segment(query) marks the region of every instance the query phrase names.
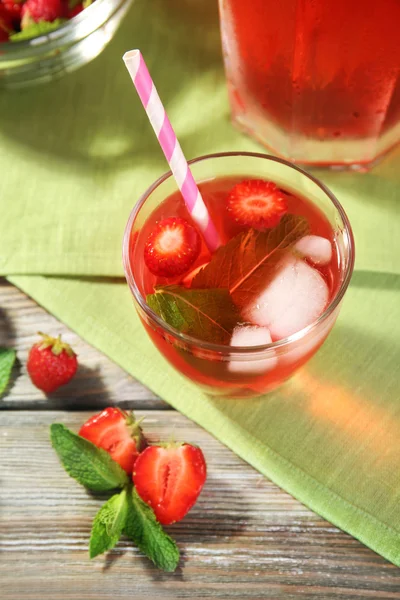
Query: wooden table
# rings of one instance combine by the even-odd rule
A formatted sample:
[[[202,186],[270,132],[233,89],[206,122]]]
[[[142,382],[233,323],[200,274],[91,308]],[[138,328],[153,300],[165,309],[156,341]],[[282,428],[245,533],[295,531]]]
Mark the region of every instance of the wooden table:
[[[2,600],[97,600],[178,598],[257,599],[283,598],[288,599],[400,599],[400,570],[349,536],[317,516],[242,461],[207,433],[168,406],[15,288],[0,279],[0,346],[16,347],[18,360],[10,390],[0,402],[1,478],[1,515],[0,596]],[[183,521],[168,529],[182,550],[181,564],[175,575],[158,572],[125,538],[111,552],[90,562],[87,550],[91,521],[101,502],[66,475],[49,443],[48,428],[52,422],[62,422],[75,430],[94,411],[111,404],[135,410],[138,416],[146,416],[146,430],[154,440],[173,437],[201,445],[205,453],[208,465],[208,480],[196,506]],[[60,332],[79,354],[80,368],[74,381],[48,399],[32,385],[25,371],[26,356],[39,330],[56,335]]]

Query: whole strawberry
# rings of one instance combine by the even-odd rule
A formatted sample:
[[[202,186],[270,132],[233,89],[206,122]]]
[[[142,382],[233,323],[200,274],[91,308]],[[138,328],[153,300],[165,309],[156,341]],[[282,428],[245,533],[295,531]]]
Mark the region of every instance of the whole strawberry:
[[[22,30],[35,23],[43,21],[52,22],[59,18],[66,17],[66,9],[62,0],[26,0],[22,8],[22,13],[21,28]]]
[[[28,356],[27,369],[32,382],[36,387],[47,393],[51,393],[61,386],[66,384],[72,379],[76,372],[78,363],[76,355],[70,346],[61,340],[61,336],[54,338],[39,332],[43,339],[32,346]]]
[[[11,16],[7,10],[0,1],[0,42],[8,41],[9,35],[13,30],[13,25]]]
[[[23,0],[1,0],[1,3],[7,12],[9,16],[13,21],[17,21],[19,23],[21,17],[21,13],[23,4]]]

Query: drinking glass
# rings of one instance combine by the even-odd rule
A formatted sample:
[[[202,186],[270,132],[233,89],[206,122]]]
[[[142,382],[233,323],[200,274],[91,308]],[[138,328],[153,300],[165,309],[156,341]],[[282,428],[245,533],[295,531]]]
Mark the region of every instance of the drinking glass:
[[[149,224],[153,212],[164,200],[178,190],[171,172],[167,172],[154,182],[141,197],[131,212],[125,231],[123,243],[123,259],[125,274],[138,314],[147,333],[162,355],[181,373],[210,394],[231,397],[258,396],[277,387],[310,359],[322,344],[333,327],[352,274],[354,262],[354,242],[351,227],[343,208],[333,194],[316,178],[282,159],[262,154],[233,152],[203,156],[190,161],[191,169],[197,183],[215,178],[231,176],[271,180],[288,192],[303,197],[318,207],[332,227],[337,254],[337,264],[333,265],[338,272],[338,283],[332,293],[327,307],[317,320],[307,327],[284,339],[263,346],[237,347],[212,343],[192,337],[173,328],[159,317],[146,303],[148,271],[143,261],[143,248],[139,247],[138,234],[142,228]],[[249,361],[264,361],[263,373],[255,374],[245,368]],[[228,363],[235,361],[235,370],[228,369]]]

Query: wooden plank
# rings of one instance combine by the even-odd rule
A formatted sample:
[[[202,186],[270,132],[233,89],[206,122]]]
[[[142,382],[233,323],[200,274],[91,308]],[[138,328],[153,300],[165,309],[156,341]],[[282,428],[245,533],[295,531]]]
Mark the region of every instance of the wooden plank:
[[[87,551],[91,520],[101,503],[100,498],[87,492],[63,471],[49,443],[48,428],[51,422],[61,422],[76,430],[88,414],[74,412],[6,411],[0,412],[0,452],[2,487],[0,582],[2,600],[100,600],[181,598],[254,599],[400,599],[400,571],[357,541],[321,519],[248,466],[208,434],[175,411],[152,411],[146,413],[145,429],[152,441],[173,437],[197,443],[203,448],[208,464],[208,480],[197,504],[184,521],[168,529],[182,549],[181,566],[176,574],[161,574],[124,538],[108,556],[89,561]]]
[[[83,341],[73,332],[61,323],[19,290],[0,277],[0,345],[17,349],[18,363],[14,370],[13,382],[6,396],[0,400],[1,408],[55,409],[60,408],[68,408],[78,410],[97,408],[115,403],[122,407],[128,403],[131,407],[148,409],[155,408],[160,410],[169,408],[167,404],[134,379],[104,355]],[[80,365],[76,376],[71,383],[60,389],[49,397],[33,386],[27,374],[25,367],[27,356],[30,348],[37,339],[37,330],[56,336],[61,333],[64,339],[70,343],[79,356]]]

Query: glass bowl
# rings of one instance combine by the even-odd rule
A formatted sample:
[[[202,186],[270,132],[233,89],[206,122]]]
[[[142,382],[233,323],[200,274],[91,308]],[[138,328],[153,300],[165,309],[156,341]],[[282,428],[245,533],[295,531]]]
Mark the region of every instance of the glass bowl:
[[[89,62],[99,55],[112,38],[123,18],[134,0],[96,0],[89,7],[54,31],[26,41],[0,43],[0,89],[13,89],[48,82],[80,67]]]

